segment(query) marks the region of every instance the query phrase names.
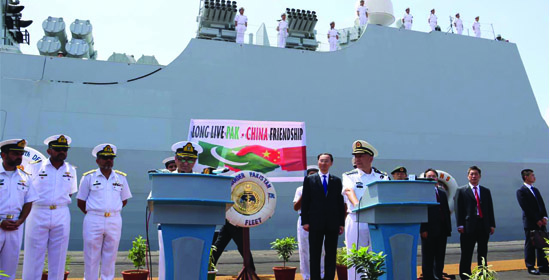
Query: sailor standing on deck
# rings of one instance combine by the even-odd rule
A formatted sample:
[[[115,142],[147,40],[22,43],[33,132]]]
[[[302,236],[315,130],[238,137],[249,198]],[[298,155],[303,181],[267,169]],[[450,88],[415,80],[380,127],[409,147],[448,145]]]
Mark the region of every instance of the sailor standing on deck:
[[[481,32],[479,20],[479,16],[478,15],[475,19],[475,21],[472,27],[473,31],[474,29],[475,35],[478,38],[482,37],[481,36]]]
[[[171,172],[175,171],[177,168],[177,166],[174,157],[166,157],[162,162],[165,166],[166,170],[170,171]]]
[[[244,15],[244,9],[242,6],[239,10],[239,12],[235,17],[234,22],[235,20],[235,29],[237,33],[236,39],[236,43],[241,44],[245,43],[244,42],[244,38],[247,27],[247,16]]]
[[[278,47],[281,48],[285,48],[286,44],[286,39],[288,36],[288,24],[286,20],[286,15],[284,12],[281,16],[281,20],[280,20],[276,29],[279,33],[278,34]]]
[[[462,35],[463,31],[463,23],[461,19],[460,20],[460,15],[458,12],[455,16],[454,26],[455,26],[457,33],[457,34]]]
[[[406,30],[411,30],[413,21],[413,17],[410,13],[410,8],[406,8],[406,12],[403,17],[402,21]]]
[[[296,212],[297,210],[299,215],[298,219],[297,228],[298,246],[300,262],[300,272],[304,280],[310,280],[310,269],[309,246],[309,233],[303,229],[301,222],[301,205],[303,189],[303,186],[299,186],[296,190],[295,196],[293,202],[293,207]],[[317,173],[319,170],[318,166],[314,165],[307,166],[306,176],[308,176]],[[324,278],[324,257],[325,253],[323,247],[321,258],[321,277]]]
[[[112,169],[117,150],[116,145],[105,143],[96,146],[92,151],[92,155],[97,158],[96,162],[99,168],[84,173],[80,183],[79,191],[77,197],[77,203],[82,212],[86,214],[83,223],[84,280],[97,280],[101,261],[101,268],[100,279],[105,280],[113,280],[115,275],[115,265],[122,227],[121,210],[126,204],[128,199],[132,197],[125,173]]]
[[[35,191],[30,174],[18,168],[22,162],[22,158],[26,144],[25,139],[13,139],[0,142],[0,147],[2,162],[0,165],[0,269],[10,277],[0,279],[15,279],[21,246],[23,231],[23,224],[31,210],[32,202],[37,200],[38,196]]]
[[[181,142],[174,143],[171,148],[175,155],[172,159],[177,167],[170,171],[173,173],[193,173],[193,168],[195,165],[198,158],[198,154],[202,151],[202,147],[198,144],[187,141],[179,141]],[[159,224],[158,229],[159,251],[159,265],[158,267],[159,273],[158,280],[165,280],[165,262],[163,241],[162,234],[161,226]]]
[[[46,249],[48,253],[48,279],[64,279],[66,255],[68,248],[71,216],[68,206],[71,202],[71,195],[77,192],[77,175],[75,167],[65,161],[71,141],[71,137],[64,135],[54,135],[44,139],[44,144],[48,145],[47,153],[51,156],[46,160],[41,160],[29,166],[33,185],[40,198],[34,202],[32,210],[26,222],[23,270],[23,279],[41,279]]]
[[[357,15],[359,18],[359,23],[361,27],[365,26],[367,24],[368,20],[368,8],[365,6],[363,5],[365,4],[364,0],[360,0],[360,4],[357,9]]]
[[[428,20],[429,26],[430,24],[431,31],[435,31],[437,24],[437,16],[435,14],[435,9],[432,9]]]
[[[378,155],[377,150],[367,142],[363,140],[356,140],[353,144],[352,149],[352,153],[354,157],[357,168],[342,175],[343,186],[342,193],[347,206],[348,212],[345,223],[345,240],[348,251],[352,248],[353,244],[356,244],[357,248],[370,246],[370,234],[367,223],[358,223],[356,213],[352,212],[357,206],[362,197],[367,184],[376,181],[385,180],[389,180],[388,176],[382,173],[372,166],[373,158]],[[360,274],[356,274],[354,267],[348,270],[348,280],[352,280],[361,279]]]
[[[330,52],[331,51],[336,51],[338,48],[338,38],[339,40],[338,32],[335,28],[334,30],[335,24],[335,22],[331,22],[330,24],[330,28],[331,28],[328,32],[327,37],[329,41]]]

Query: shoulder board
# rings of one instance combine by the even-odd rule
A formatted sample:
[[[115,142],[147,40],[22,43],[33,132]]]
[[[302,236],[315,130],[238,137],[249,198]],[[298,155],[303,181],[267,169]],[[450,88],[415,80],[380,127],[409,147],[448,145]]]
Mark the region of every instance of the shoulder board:
[[[118,170],[114,170],[114,172],[123,176],[127,176],[127,174],[123,172]]]
[[[358,171],[355,169],[344,173],[345,175],[349,175],[358,174]]]
[[[381,171],[374,167],[372,167],[372,168],[375,173],[384,174],[382,175],[387,175],[387,173],[383,171]]]
[[[34,164],[42,162],[42,159],[37,159],[39,160],[29,162],[30,164]]]
[[[24,174],[31,175],[31,174],[26,171],[25,171],[23,166],[19,165],[18,167],[17,165],[17,169],[23,172]]]
[[[86,176],[96,171],[98,169],[95,169],[88,171],[82,174],[84,175],[81,176]]]

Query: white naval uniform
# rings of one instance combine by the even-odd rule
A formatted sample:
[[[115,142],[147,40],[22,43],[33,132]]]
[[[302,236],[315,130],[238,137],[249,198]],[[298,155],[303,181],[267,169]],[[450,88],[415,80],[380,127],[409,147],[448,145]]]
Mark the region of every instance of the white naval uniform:
[[[115,273],[115,264],[121,233],[122,221],[120,213],[122,209],[123,201],[132,197],[125,174],[113,169],[108,179],[98,169],[83,173],[77,198],[86,201],[86,209],[87,213],[84,219],[83,225],[84,255],[84,280],[97,280],[101,260],[101,280],[110,280],[114,279]]]
[[[407,13],[403,16],[404,24],[405,29],[409,30],[412,28],[413,16],[411,14],[407,14]]]
[[[279,29],[278,38],[278,45],[276,45],[280,48],[285,48],[286,43],[286,39],[288,36],[288,24],[286,20],[281,20],[278,25],[278,31]]]
[[[32,175],[33,188],[38,192],[39,199],[33,202],[33,207],[26,221],[25,230],[23,273],[23,279],[40,279],[47,248],[48,254],[48,279],[63,279],[65,270],[65,263],[69,240],[71,214],[68,205],[72,202],[69,195],[77,192],[77,178],[76,169],[66,161],[58,170],[54,167],[49,159],[32,164],[29,171]]]
[[[343,186],[342,193],[345,202],[347,206],[348,212],[345,223],[345,238],[347,250],[351,249],[353,244],[357,244],[358,249],[362,247],[370,246],[370,234],[367,223],[357,223],[357,214],[351,211],[355,208],[349,200],[344,191],[348,189],[354,191],[357,198],[360,201],[364,193],[367,184],[376,181],[385,180],[389,180],[387,175],[377,172],[373,168],[370,174],[366,174],[362,170],[357,169],[347,172],[342,175],[342,182]],[[350,268],[348,271],[348,280],[361,279],[359,274],[356,274],[354,268]]]
[[[237,24],[235,28],[237,33],[236,39],[236,43],[241,44],[245,43],[244,42],[244,38],[247,27],[246,28],[245,23],[247,23],[247,16],[237,13],[234,20]]]
[[[474,21],[473,27],[472,27],[475,33],[475,36],[479,38],[481,37],[480,23],[476,21],[475,23]]]
[[[300,272],[304,280],[310,279],[310,270],[309,247],[309,233],[302,228],[301,221],[301,210],[298,210],[299,218],[298,216],[297,226],[298,246],[300,262]],[[295,203],[301,198],[303,190],[303,186],[301,186],[296,189],[296,191],[293,203]],[[321,259],[321,277],[324,278],[324,261],[325,257],[324,243],[323,245]]]
[[[2,163],[0,163],[0,219],[5,220],[17,220],[22,210],[25,203],[29,203],[38,199],[38,195],[35,190],[32,184],[32,179],[30,174],[18,169],[14,171],[6,171]],[[23,235],[23,224],[13,231],[5,231],[0,228],[0,270],[11,277],[8,278],[0,277],[0,279],[15,279]],[[14,216],[9,219],[8,215]]]
[[[367,24],[368,20],[368,18],[366,14],[368,10],[366,6],[361,6],[361,5],[357,8],[357,12],[359,13],[359,22],[360,26],[363,26]]]
[[[429,24],[432,32],[433,30],[434,32],[436,25],[437,27],[437,16],[434,14],[430,14],[429,18],[428,22],[429,20]]]
[[[459,18],[455,18],[455,22],[454,22],[456,26],[455,25],[457,33],[457,34],[462,35],[463,31],[463,23],[461,19]]]
[[[338,48],[338,38],[337,40],[338,31],[335,29],[330,29],[328,32],[330,51],[336,51]]]

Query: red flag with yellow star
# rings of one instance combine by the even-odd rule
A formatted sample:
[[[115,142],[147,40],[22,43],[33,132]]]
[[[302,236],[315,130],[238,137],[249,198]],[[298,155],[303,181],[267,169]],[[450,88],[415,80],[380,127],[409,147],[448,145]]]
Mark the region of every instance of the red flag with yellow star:
[[[249,153],[252,153],[280,166],[282,170],[291,171],[300,171],[306,169],[306,146],[291,147],[287,147],[278,149],[273,149],[259,145],[251,145],[243,148],[236,153],[237,156],[243,156]]]

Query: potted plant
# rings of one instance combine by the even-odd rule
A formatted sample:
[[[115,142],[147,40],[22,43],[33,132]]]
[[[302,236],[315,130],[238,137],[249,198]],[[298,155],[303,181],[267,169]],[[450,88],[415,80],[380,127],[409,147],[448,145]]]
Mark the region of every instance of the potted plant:
[[[492,265],[487,266],[485,259],[482,256],[482,264],[473,269],[471,275],[464,273],[468,278],[466,279],[473,280],[494,280],[499,279],[496,277],[497,273],[497,272],[491,269]]]
[[[381,252],[377,253],[369,251],[369,247],[362,247],[359,249],[357,249],[354,243],[352,249],[346,254],[345,259],[345,264],[349,267],[354,267],[359,274],[361,275],[361,279],[376,280],[385,273],[384,269],[385,263],[385,255]]]
[[[217,251],[217,247],[213,245],[211,247],[209,261],[208,271],[208,275],[207,279],[210,280],[214,280],[218,271],[214,262],[213,252]]]
[[[337,274],[339,280],[346,280],[347,278],[347,272],[348,268],[345,262],[347,254],[347,249],[346,247],[342,247],[337,250],[336,266],[336,270]]]
[[[67,280],[70,273],[70,265],[72,260],[70,255],[67,254],[66,257],[65,265],[64,280]],[[43,271],[42,275],[41,280],[48,280],[48,258],[46,254],[45,258]]]
[[[146,280],[149,274],[149,270],[141,269],[145,266],[146,256],[146,251],[147,247],[145,241],[140,234],[140,236],[136,237],[132,243],[133,247],[129,251],[128,258],[134,263],[135,270],[128,270],[122,271],[123,279],[126,280]]]
[[[270,243],[272,249],[276,250],[278,257],[283,260],[283,267],[273,267],[275,278],[277,280],[294,280],[296,272],[296,267],[286,267],[286,262],[288,262],[290,257],[297,248],[297,242],[294,237],[285,237],[287,238],[278,239],[278,238],[274,241]]]

